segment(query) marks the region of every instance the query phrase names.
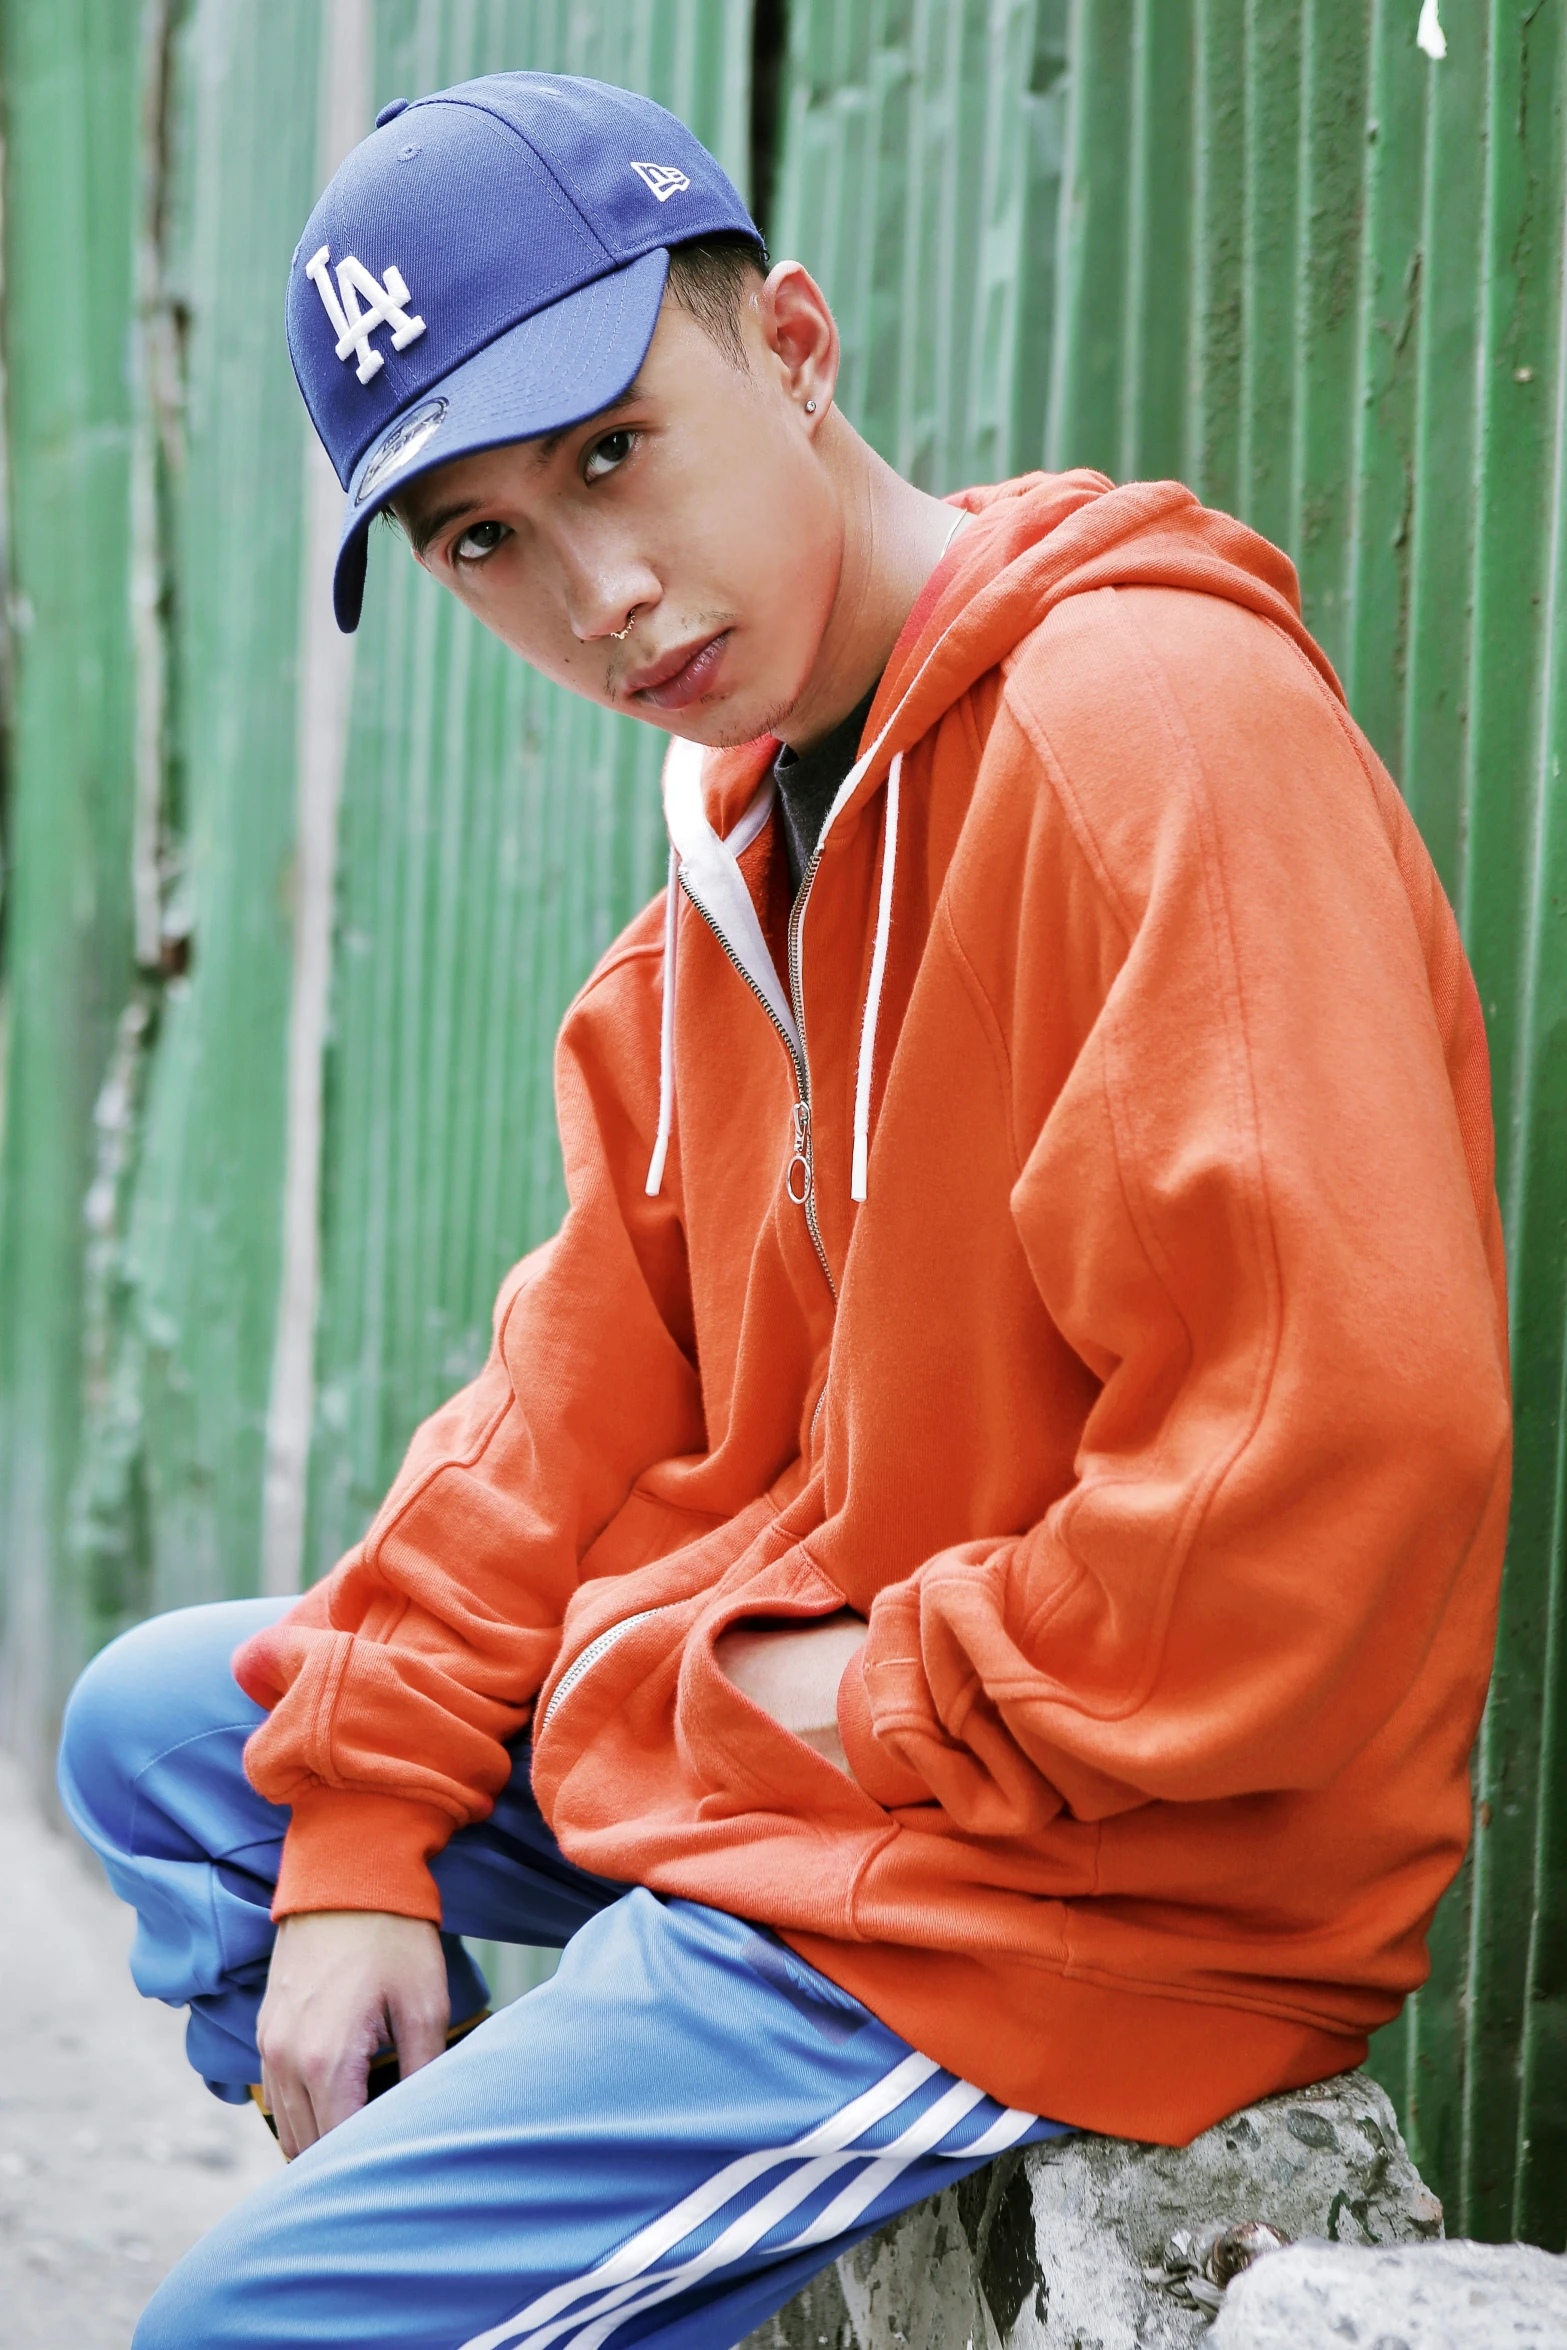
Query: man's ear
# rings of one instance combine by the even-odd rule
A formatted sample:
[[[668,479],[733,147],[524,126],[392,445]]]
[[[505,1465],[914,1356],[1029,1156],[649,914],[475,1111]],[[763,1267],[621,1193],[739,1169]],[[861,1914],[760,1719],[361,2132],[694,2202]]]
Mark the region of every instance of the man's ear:
[[[756,317],[765,346],[774,359],[788,397],[799,408],[809,431],[817,431],[830,407],[840,362],[841,348],[837,327],[827,300],[807,270],[798,261],[785,260],[775,264],[756,297]]]

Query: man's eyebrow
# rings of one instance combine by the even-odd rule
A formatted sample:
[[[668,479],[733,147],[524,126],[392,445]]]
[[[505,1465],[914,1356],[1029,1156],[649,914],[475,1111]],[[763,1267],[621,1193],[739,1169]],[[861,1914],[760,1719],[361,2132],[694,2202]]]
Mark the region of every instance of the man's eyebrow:
[[[567,436],[606,418],[623,406],[632,403],[644,395],[639,373],[630,384],[600,410],[525,443],[538,466],[543,467],[550,462]]]
[[[477,509],[478,501],[465,499],[434,508],[426,515],[410,518],[405,525],[415,554],[422,556],[433,539],[450,524]]]

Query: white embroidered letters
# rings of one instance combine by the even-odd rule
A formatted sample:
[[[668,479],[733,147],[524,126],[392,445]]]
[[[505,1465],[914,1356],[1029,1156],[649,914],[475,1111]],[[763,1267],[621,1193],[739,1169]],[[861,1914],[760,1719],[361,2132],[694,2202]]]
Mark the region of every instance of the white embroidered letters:
[[[341,362],[358,352],[357,379],[367,385],[384,364],[382,353],[372,347],[370,337],[379,325],[392,327],[391,348],[400,351],[426,331],[424,320],[408,315],[409,290],[396,264],[387,266],[382,283],[351,253],[337,265],[337,286],[333,285],[328,246],[323,245],[306,266],[306,275],[315,283],[337,338],[336,355]],[[361,311],[359,297],[364,296],[369,306]]]
[[[687,175],[674,167],[633,161],[630,167],[645,183],[662,205],[674,194],[688,189],[691,183]]]

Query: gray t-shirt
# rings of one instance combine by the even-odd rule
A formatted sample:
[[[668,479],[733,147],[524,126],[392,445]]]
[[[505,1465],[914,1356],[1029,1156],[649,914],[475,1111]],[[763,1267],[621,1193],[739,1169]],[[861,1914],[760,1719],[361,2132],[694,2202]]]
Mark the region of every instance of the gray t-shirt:
[[[860,741],[880,679],[858,706],[823,739],[799,755],[786,745],[779,750],[774,769],[786,856],[793,892],[798,892],[805,869],[818,842],[827,814],[859,751]]]

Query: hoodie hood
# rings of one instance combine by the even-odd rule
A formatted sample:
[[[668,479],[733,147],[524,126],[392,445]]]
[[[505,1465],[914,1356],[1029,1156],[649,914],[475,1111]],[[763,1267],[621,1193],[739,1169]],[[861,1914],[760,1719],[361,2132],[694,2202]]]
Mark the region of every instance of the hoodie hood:
[[[948,502],[973,518],[936,566],[899,635],[865,728],[854,793],[833,809],[834,820],[877,787],[897,750],[907,750],[981,677],[1006,659],[1065,597],[1109,586],[1172,587],[1221,596],[1275,623],[1297,643],[1341,701],[1342,689],[1331,665],[1304,626],[1296,568],[1282,552],[1244,524],[1203,506],[1189,489],[1174,481],[1113,485],[1103,473],[1079,469],[1057,475],[1036,472],[955,493]],[[751,806],[780,746],[773,737],[728,750],[696,752],[701,761],[703,803],[710,824],[724,837]]]
[[[828,812],[802,896],[831,829],[886,787],[887,813],[875,932],[861,1026],[854,1110],[851,1198],[867,1197],[871,1081],[893,901],[902,757],[979,679],[1008,659],[1065,598],[1109,587],[1176,588],[1223,597],[1274,623],[1295,642],[1342,702],[1340,682],[1302,620],[1297,573],[1286,555],[1241,523],[1205,507],[1179,482],[1133,483],[1117,489],[1100,473],[1081,468],[1061,475],[1035,473],[958,493],[949,502],[973,518],[937,565],[900,632],[867,721],[858,758]],[[672,1129],[679,900],[682,890],[702,912],[787,1041],[805,1080],[798,1026],[737,862],[772,814],[776,738],[767,737],[717,753],[675,739],[666,757],[662,790],[670,839],[658,1130],[645,1190],[659,1193]]]

